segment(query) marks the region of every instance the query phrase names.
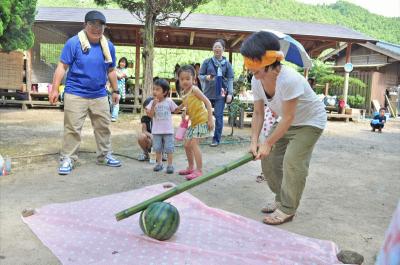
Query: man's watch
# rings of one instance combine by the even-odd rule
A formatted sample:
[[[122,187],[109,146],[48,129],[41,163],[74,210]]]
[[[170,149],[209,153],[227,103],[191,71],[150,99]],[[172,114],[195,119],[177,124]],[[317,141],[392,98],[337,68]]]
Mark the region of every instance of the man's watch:
[[[113,90],[112,93],[119,94],[120,94],[119,90]]]

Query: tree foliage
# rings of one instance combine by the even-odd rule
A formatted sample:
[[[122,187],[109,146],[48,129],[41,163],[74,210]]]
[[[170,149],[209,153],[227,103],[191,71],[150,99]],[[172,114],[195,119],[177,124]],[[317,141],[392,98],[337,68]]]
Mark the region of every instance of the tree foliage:
[[[343,88],[344,86],[344,77],[339,75],[331,74],[323,76],[320,80],[320,82],[324,84],[327,83],[329,83],[331,88]],[[351,86],[355,88],[366,88],[366,84],[364,82],[357,78],[349,77],[349,86]]]
[[[364,108],[365,106],[365,97],[362,96],[357,94],[358,95],[352,96],[354,95],[349,95],[347,99],[347,103],[349,104],[351,108]]]
[[[309,77],[314,78],[316,83],[322,83],[322,78],[328,75],[330,75],[334,73],[333,69],[326,63],[325,63],[320,60],[317,59],[313,60],[313,65],[309,73]]]
[[[400,17],[390,18],[374,14],[363,8],[345,1],[337,1],[336,3],[328,5],[324,4],[320,5],[314,5],[301,3],[294,0],[271,0],[267,1],[251,0],[241,1],[243,0],[214,0],[209,3],[198,8],[196,12],[200,13],[224,15],[229,15],[264,18],[281,19],[293,21],[316,22],[341,25],[350,28],[368,35],[377,39],[400,44]]]
[[[11,3],[12,2],[5,0],[1,2],[0,9],[0,37],[2,36],[4,31],[6,27],[9,23],[11,15]]]
[[[155,23],[167,23],[169,22],[175,25],[179,25],[181,21],[185,19],[193,10],[203,3],[208,1],[194,0],[144,0],[140,1],[130,0],[95,0],[95,3],[99,5],[106,5],[110,3],[110,2],[114,2],[120,7],[127,10],[136,16],[140,21],[145,22],[147,13],[155,16]]]
[[[236,123],[237,119],[241,112],[246,106],[246,104],[242,101],[241,101],[237,95],[242,91],[250,90],[251,88],[251,82],[249,82],[249,79],[247,74],[243,73],[239,77],[234,83],[233,90],[233,95],[236,95],[228,106],[228,112],[229,120],[231,127],[231,132],[230,136],[233,136],[234,130],[235,125],[236,127]]]
[[[0,23],[0,49],[7,51],[22,49],[26,50],[32,47],[34,42],[34,35],[32,31],[32,26],[35,18],[36,10],[36,0],[1,0],[0,11],[1,16]]]

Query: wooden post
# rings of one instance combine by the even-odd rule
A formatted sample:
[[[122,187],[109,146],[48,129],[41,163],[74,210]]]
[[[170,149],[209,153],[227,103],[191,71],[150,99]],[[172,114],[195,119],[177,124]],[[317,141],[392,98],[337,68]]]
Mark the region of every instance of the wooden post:
[[[26,63],[26,68],[25,72],[26,80],[26,91],[24,91],[28,93],[28,100],[31,101],[31,95],[32,77],[32,49],[29,49],[26,53],[27,58]]]
[[[135,84],[134,101],[134,105],[137,106],[139,105],[139,100],[140,80],[140,29],[137,29],[136,34],[136,45],[135,64]],[[133,111],[135,111],[135,107],[134,106]]]
[[[329,83],[327,83],[325,84],[325,88],[324,95],[327,96],[328,95],[329,87]]]
[[[348,92],[349,78],[349,72],[345,72],[344,87],[343,95],[344,105],[345,105],[343,109],[342,110],[342,114],[346,113],[345,112],[347,101]],[[349,63],[350,61],[351,49],[352,43],[347,43],[346,54],[346,63]]]
[[[229,61],[232,65],[232,51],[233,50],[229,49]]]
[[[310,69],[306,68],[304,70],[304,75],[305,79],[308,79],[309,70]]]

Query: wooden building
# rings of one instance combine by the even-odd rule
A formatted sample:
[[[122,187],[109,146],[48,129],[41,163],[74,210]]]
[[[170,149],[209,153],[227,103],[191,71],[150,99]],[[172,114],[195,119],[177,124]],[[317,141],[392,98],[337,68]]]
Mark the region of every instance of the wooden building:
[[[350,74],[350,76],[359,78],[367,84],[367,89],[359,89],[349,88],[349,95],[354,95],[358,94],[366,98],[366,103],[365,107],[368,111],[372,109],[371,103],[373,100],[377,100],[381,106],[385,106],[385,97],[387,89],[399,86],[400,84],[400,45],[380,41],[375,44],[370,42],[364,43],[359,43],[351,45],[351,50],[350,61],[353,65],[353,70]],[[344,68],[347,44],[346,44],[324,56],[323,60],[328,61],[334,61],[334,68],[336,73],[340,74],[344,74]]]

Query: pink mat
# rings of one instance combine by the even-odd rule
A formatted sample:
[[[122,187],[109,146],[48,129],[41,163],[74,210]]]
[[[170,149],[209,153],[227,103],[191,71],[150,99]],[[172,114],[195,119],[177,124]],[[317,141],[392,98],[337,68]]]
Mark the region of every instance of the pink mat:
[[[201,265],[226,264],[232,265],[269,264],[340,264],[336,257],[337,247],[333,242],[314,239],[292,233],[234,214],[218,209],[208,207],[202,202],[186,192],[167,200],[177,207],[180,213],[181,221],[178,231],[170,240],[162,242],[150,238],[144,235],[138,224],[139,213],[118,223],[114,218],[115,213],[129,207],[164,191],[163,184],[158,184],[127,192],[75,202],[48,205],[38,209],[36,214],[23,219],[38,237],[58,258],[64,264],[152,264],[156,265],[167,264],[197,264]]]

